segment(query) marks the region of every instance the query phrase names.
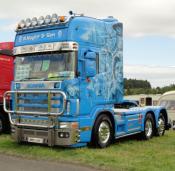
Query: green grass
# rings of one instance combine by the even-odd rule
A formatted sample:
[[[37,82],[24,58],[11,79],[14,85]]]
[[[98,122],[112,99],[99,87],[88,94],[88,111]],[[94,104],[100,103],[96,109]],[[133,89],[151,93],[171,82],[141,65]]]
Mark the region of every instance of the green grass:
[[[105,149],[95,149],[87,147],[85,148],[77,148],[73,149],[67,148],[61,148],[57,147],[53,148],[43,146],[33,145],[22,145],[18,144],[11,139],[10,135],[0,135],[0,153],[3,154],[13,155],[27,158],[47,160],[54,161],[83,164],[84,165],[102,169],[106,170],[125,171],[170,171],[174,170],[175,166],[175,131],[167,131],[164,137],[155,137],[148,141],[140,141],[135,138],[131,138],[119,140],[113,145]]]

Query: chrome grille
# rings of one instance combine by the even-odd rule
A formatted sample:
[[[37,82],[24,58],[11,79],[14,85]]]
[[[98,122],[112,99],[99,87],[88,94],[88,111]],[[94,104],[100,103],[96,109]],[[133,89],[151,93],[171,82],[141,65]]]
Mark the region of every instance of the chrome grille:
[[[31,93],[32,94],[26,93],[18,93],[16,99],[17,99],[17,103],[16,107],[17,107],[19,111],[31,111],[44,112],[48,112],[48,96],[47,94]]]
[[[49,94],[51,95],[46,94],[34,93],[18,93],[16,99],[16,106],[19,111],[27,111],[32,112],[30,111],[43,112],[50,112],[57,113],[61,111],[62,110],[63,98],[61,95],[55,93]]]

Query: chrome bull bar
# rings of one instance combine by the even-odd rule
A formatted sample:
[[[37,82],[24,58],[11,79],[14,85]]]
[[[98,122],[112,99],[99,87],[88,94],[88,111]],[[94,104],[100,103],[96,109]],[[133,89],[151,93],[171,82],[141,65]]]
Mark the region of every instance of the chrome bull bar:
[[[46,126],[42,125],[37,125],[29,124],[17,123],[13,122],[11,115],[12,114],[24,115],[30,115],[37,116],[35,115],[42,116],[59,116],[63,114],[66,108],[67,97],[65,93],[61,91],[50,90],[46,91],[42,91],[38,90],[39,91],[8,91],[4,93],[3,98],[3,105],[4,111],[8,113],[9,117],[9,120],[12,125],[21,126],[39,127],[42,128],[52,128],[55,126],[51,125]],[[25,94],[31,94],[29,93],[36,94],[34,93],[39,94],[37,93],[43,94],[47,94],[48,98],[48,112],[43,112],[31,111],[27,111],[17,110],[17,107],[16,110],[11,110],[7,108],[7,102],[8,96],[14,94],[14,99],[16,104],[17,102],[17,95],[22,93]],[[61,111],[57,112],[51,112],[51,95],[53,94],[60,94],[63,98],[63,106]]]

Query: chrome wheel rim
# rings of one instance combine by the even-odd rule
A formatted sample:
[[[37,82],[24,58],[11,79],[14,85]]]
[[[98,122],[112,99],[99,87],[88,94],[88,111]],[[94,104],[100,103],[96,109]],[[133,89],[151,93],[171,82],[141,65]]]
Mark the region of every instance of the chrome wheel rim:
[[[105,121],[101,122],[101,123],[98,130],[98,134],[100,142],[104,144],[107,143],[108,139],[109,141],[110,135],[110,127],[108,122],[106,121]]]
[[[0,121],[0,132],[2,132],[3,126],[1,118]]]
[[[147,137],[150,137],[152,135],[153,129],[153,128],[151,120],[147,120],[145,124],[145,132]]]
[[[158,131],[159,135],[163,135],[165,128],[165,123],[163,119],[161,118],[159,118],[158,123]]]

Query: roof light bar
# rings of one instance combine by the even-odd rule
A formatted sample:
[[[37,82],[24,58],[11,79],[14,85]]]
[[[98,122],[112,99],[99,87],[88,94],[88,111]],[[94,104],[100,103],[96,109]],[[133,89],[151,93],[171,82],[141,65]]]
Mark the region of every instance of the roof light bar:
[[[35,17],[31,18],[33,19],[27,18],[26,20],[22,20],[18,23],[17,30],[19,30],[29,28],[39,27],[44,26],[58,24],[67,22],[69,19],[68,17],[64,16],[58,16],[55,12],[54,15],[53,13],[51,17],[51,15],[46,15],[46,17],[42,16],[41,15],[38,19]]]

